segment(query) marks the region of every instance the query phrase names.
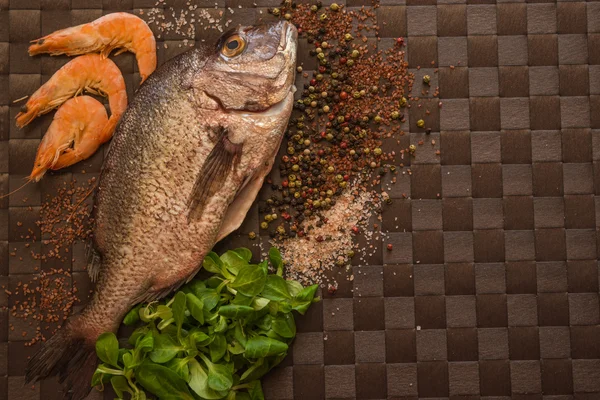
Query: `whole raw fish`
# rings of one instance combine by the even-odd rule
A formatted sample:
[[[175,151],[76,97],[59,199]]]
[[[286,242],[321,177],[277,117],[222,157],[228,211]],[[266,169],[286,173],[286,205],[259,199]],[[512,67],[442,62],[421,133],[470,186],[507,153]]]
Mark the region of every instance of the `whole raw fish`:
[[[92,300],[81,313],[71,317],[29,362],[26,374],[27,381],[58,375],[75,400],[84,398],[90,390],[91,377],[96,367],[95,341],[102,332],[115,332],[127,311],[136,303],[160,298],[187,281],[199,270],[203,259],[217,241],[239,227],[272,166],[292,109],[293,100],[297,37],[296,29],[287,21],[273,24],[238,28],[223,35],[215,46],[203,45],[178,56],[157,70],[141,87],[123,117],[113,139],[102,171],[96,196],[94,239],[89,272],[97,284]]]

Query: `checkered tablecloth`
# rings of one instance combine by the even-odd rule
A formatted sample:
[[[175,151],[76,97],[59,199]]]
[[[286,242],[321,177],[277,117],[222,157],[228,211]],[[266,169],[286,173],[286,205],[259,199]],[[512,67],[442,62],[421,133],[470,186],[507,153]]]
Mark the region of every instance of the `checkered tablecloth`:
[[[391,253],[380,246],[366,266],[354,266],[354,282],[341,280],[337,294],[328,294],[298,321],[298,336],[287,360],[263,381],[267,400],[302,399],[457,399],[600,400],[600,314],[599,307],[600,171],[600,2],[565,1],[383,0],[377,12],[383,46],[398,36],[406,36],[408,60],[418,79],[428,73],[441,93],[442,108],[432,107],[428,120],[432,135],[419,134],[415,124],[423,111],[413,106],[409,115],[410,134],[403,137],[402,147],[426,141],[410,167],[413,175],[401,178],[390,193],[394,203],[384,209],[382,226],[390,232]],[[63,27],[88,22],[106,13],[154,8],[154,0],[0,0],[0,194],[19,186],[30,171],[37,144],[51,121],[50,115],[20,131],[13,122],[19,107],[11,101],[34,92],[67,58],[27,56],[28,41]],[[103,152],[64,173],[51,175],[8,199],[0,200],[0,283],[9,288],[51,264],[18,257],[29,252],[21,236],[29,227],[39,234],[33,209],[65,179],[86,179],[100,171]],[[0,399],[45,400],[60,398],[57,382],[49,381],[23,387],[25,361],[38,347],[24,347],[21,331],[36,329],[2,311],[0,315]],[[231,6],[236,13],[222,17],[247,24],[267,18],[267,7],[278,5],[279,0],[212,0],[198,3],[215,15]],[[131,97],[139,79],[133,55],[125,54],[114,59],[123,72]],[[182,38],[170,33],[159,40],[159,64],[184,50]],[[245,234],[258,230],[259,214],[255,205],[242,229],[221,246],[251,244]],[[74,246],[73,278],[83,292],[89,290],[82,247]],[[299,53],[307,71],[315,64],[307,56],[309,45],[301,39]],[[214,40],[219,32],[199,30],[198,39]],[[362,6],[361,0],[336,0],[350,9]],[[165,7],[186,8],[186,0],[168,0]],[[0,291],[0,306],[12,305]]]

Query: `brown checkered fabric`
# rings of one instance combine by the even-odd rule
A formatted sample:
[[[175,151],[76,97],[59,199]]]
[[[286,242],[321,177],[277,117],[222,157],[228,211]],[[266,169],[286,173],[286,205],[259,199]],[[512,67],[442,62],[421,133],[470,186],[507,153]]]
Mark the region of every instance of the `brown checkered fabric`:
[[[422,110],[411,108],[405,145],[425,142],[411,163],[412,176],[403,176],[389,193],[395,201],[383,211],[383,225],[395,250],[374,252],[366,266],[354,265],[354,281],[341,280],[337,295],[323,294],[324,299],[298,320],[298,337],[287,359],[263,381],[266,397],[271,400],[300,399],[501,399],[588,400],[600,398],[600,312],[599,308],[600,172],[600,2],[567,1],[409,0],[382,0],[378,13],[383,45],[398,36],[407,36],[409,62],[418,79],[427,73],[440,88],[442,106],[428,117],[432,135],[419,134],[416,124]],[[19,108],[11,101],[31,93],[66,61],[67,57],[28,57],[27,42],[62,27],[83,23],[117,10],[130,11],[154,7],[155,0],[0,0],[0,194],[18,187],[30,169],[38,142],[50,123],[50,115],[19,131],[13,122]],[[89,177],[99,172],[103,151],[64,173],[46,176],[40,184],[30,185],[9,199],[0,199],[0,283],[10,288],[50,264],[17,257],[28,252],[21,236],[28,228],[37,229],[34,214],[25,209],[40,207],[41,199],[65,179]],[[56,381],[47,381],[23,388],[25,361],[39,346],[23,347],[21,332],[36,329],[4,312],[0,312],[0,399],[49,400],[61,397]],[[268,18],[267,7],[278,5],[279,0],[216,0],[203,3],[216,18],[220,10],[235,23],[249,23]],[[254,206],[242,228],[221,246],[251,246],[245,234],[258,230],[258,208]],[[184,50],[182,38],[171,32],[159,40],[159,64]],[[130,96],[139,80],[134,56],[125,54],[114,59],[123,71]],[[82,293],[89,289],[81,245],[74,247],[73,277]],[[308,71],[315,66],[306,40],[300,40],[299,59]],[[185,1],[169,0],[163,7],[186,8]],[[348,8],[362,7],[362,0],[345,0]],[[196,29],[209,34],[199,39],[214,39],[216,32]],[[0,306],[10,305],[6,296],[0,292]],[[94,392],[91,400],[104,397]]]

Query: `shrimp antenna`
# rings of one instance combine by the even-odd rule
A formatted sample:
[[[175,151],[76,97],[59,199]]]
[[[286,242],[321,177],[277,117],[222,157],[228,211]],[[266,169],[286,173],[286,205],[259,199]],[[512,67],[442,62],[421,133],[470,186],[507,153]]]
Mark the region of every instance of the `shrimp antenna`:
[[[9,193],[8,193],[4,195],[0,196],[0,199],[6,198],[22,189],[24,187],[31,182],[33,181],[31,180],[27,180],[25,183],[18,188]]]
[[[95,190],[97,186],[97,184],[94,184],[94,185],[86,194],[76,205],[74,209],[67,220],[66,221],[66,222],[70,222],[71,218],[73,217],[80,206],[89,196]]]

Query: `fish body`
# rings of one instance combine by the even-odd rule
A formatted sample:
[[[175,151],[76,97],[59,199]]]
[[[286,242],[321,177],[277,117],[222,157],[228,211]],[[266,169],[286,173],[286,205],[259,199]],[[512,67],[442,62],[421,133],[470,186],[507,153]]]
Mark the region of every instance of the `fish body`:
[[[224,35],[215,47],[203,46],[186,52],[157,70],[141,87],[125,113],[110,146],[100,179],[96,198],[93,261],[89,267],[92,278],[98,282],[90,303],[79,315],[73,316],[30,362],[26,375],[29,380],[57,374],[71,386],[75,398],[83,398],[89,390],[89,384],[96,362],[93,345],[102,332],[116,332],[125,313],[137,302],[158,299],[187,281],[200,269],[202,260],[215,243],[240,225],[271,167],[283,136],[292,107],[297,34],[295,28],[286,21],[270,25],[240,28]]]

